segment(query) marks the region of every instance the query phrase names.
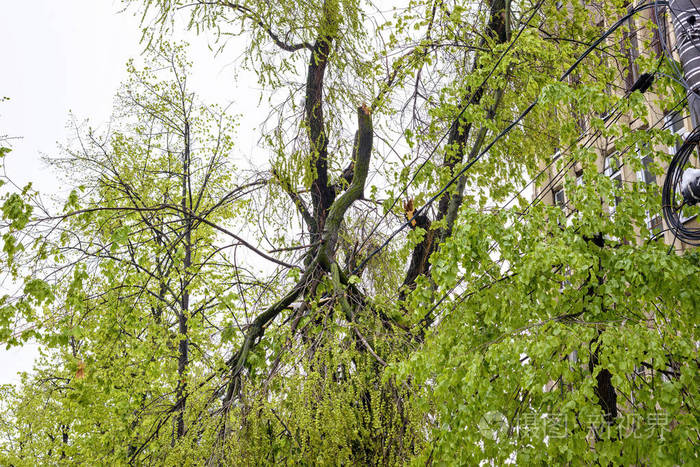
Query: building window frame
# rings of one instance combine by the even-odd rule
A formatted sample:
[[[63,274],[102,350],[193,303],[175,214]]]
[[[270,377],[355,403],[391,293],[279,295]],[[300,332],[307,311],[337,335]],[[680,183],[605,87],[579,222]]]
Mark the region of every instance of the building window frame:
[[[566,207],[566,195],[563,186],[559,186],[552,189],[553,205],[560,207],[564,211]]]
[[[621,188],[623,180],[622,179],[622,164],[620,161],[618,152],[614,152],[604,157],[604,174],[611,179],[617,188]],[[609,204],[609,211],[612,217],[616,211],[621,201],[621,197],[615,194],[612,201]]]
[[[654,160],[650,154],[642,155],[641,151],[638,151],[637,154],[641,163],[641,168],[636,173],[637,181],[650,185],[657,185],[657,176],[650,170]],[[659,234],[663,231],[663,221],[660,213],[647,210],[645,217],[645,224],[649,232],[649,236],[653,237]]]

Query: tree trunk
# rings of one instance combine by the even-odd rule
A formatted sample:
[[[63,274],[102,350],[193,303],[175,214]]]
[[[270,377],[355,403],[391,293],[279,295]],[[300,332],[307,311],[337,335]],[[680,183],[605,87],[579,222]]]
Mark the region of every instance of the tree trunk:
[[[183,156],[182,189],[181,207],[183,212],[182,219],[184,229],[183,236],[184,249],[183,270],[181,280],[181,302],[180,312],[178,317],[179,331],[178,378],[176,397],[178,405],[178,413],[176,419],[177,438],[181,438],[185,432],[184,413],[186,405],[186,374],[189,358],[188,318],[189,310],[189,270],[191,266],[192,256],[191,234],[192,224],[188,203],[189,196],[190,158],[190,140],[189,123],[186,122],[184,134],[185,144]]]

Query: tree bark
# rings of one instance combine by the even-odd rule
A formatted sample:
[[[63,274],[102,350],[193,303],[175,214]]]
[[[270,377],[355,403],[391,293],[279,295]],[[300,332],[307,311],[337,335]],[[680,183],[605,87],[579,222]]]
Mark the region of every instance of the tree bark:
[[[311,190],[312,205],[316,231],[312,233],[312,242],[319,240],[325,224],[326,214],[334,199],[335,193],[329,185],[328,170],[328,155],[327,150],[328,142],[325,127],[323,108],[323,81],[333,38],[326,36],[318,38],[313,47],[309,62],[306,87],[305,113],[308,130],[311,155],[311,169],[314,174]]]
[[[612,383],[612,374],[605,368],[601,368],[596,377],[596,383],[594,391],[598,399],[598,403],[604,414],[605,420],[610,426],[617,417],[617,406],[616,408],[617,396],[616,391]],[[596,368],[600,366],[599,353],[601,347],[600,338],[602,331],[598,331],[598,335],[590,342],[591,347],[594,347],[590,354],[589,363],[589,370],[592,375],[595,372]],[[597,290],[604,282],[602,267],[600,260],[595,274],[591,273],[591,284],[588,288],[587,293],[588,297],[593,297],[597,295]],[[591,239],[585,238],[591,243],[600,249],[604,248],[605,244],[604,238],[602,234],[598,234]]]
[[[176,397],[179,405],[176,420],[176,438],[181,438],[185,432],[184,414],[186,403],[187,375],[186,374],[189,358],[188,316],[189,312],[189,271],[192,259],[192,246],[191,239],[192,219],[188,213],[190,210],[188,206],[190,174],[190,140],[189,123],[185,121],[182,181],[181,203],[184,234],[183,240],[184,244],[184,251],[183,268],[181,280],[181,305],[178,317],[179,332],[178,359],[178,382],[176,392]]]
[[[308,285],[317,272],[317,266],[321,266],[326,271],[330,271],[333,263],[334,252],[340,226],[346,212],[353,202],[362,197],[369,169],[373,139],[373,132],[370,111],[364,104],[358,110],[358,135],[354,149],[354,172],[352,182],[348,188],[330,207],[325,229],[322,240],[315,258],[310,262],[301,278],[286,296],[272,305],[259,315],[255,319],[248,329],[241,347],[227,362],[231,370],[231,375],[224,401],[224,407],[228,408],[241,389],[241,373],[247,361],[248,355],[264,332],[265,327],[283,311],[291,305],[298,296],[306,293]],[[347,278],[341,274],[342,282],[347,285]]]
[[[405,298],[406,294],[415,287],[415,282],[418,276],[429,274],[430,266],[429,259],[432,254],[445,239],[449,237],[463,199],[463,191],[466,184],[466,177],[462,176],[458,182],[456,194],[452,194],[448,191],[440,198],[436,220],[439,221],[446,217],[446,226],[436,234],[432,228],[432,223],[426,215],[424,219],[416,219],[418,225],[428,231],[423,241],[415,247],[412,253],[410,266],[405,276],[400,294],[401,299]],[[472,122],[465,122],[460,118],[455,120],[450,128],[442,166],[452,171],[463,161],[472,127]],[[490,37],[498,44],[507,42],[510,34],[508,16],[509,0],[491,0],[490,7],[489,21],[486,29],[486,36]],[[483,84],[464,97],[461,107],[479,105],[485,90]],[[469,161],[478,155],[487,133],[487,128],[481,128],[468,155]],[[487,118],[493,118],[500,101],[503,91],[499,89],[495,91],[496,95],[496,103],[487,111]],[[478,69],[478,53],[474,53],[473,70]],[[485,37],[481,42],[480,47],[484,46],[487,41]]]

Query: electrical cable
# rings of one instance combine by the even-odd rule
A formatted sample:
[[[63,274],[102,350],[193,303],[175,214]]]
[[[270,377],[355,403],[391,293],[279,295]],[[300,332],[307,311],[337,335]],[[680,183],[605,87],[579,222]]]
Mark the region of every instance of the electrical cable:
[[[658,1],[654,1],[654,11],[656,18],[657,28],[661,29],[660,21],[663,21],[663,31],[659,31],[659,39],[662,49],[663,54],[667,57],[667,61],[677,80],[681,83],[684,88],[689,88],[682,74],[682,70],[678,68],[678,63],[673,60],[673,51],[666,42],[666,34],[668,30],[668,26],[666,20],[666,9],[660,9],[659,6],[663,6],[665,5],[660,5]]]
[[[564,177],[569,168],[573,166],[576,161],[572,156],[571,160],[555,175],[551,178],[547,185],[545,185],[536,197],[530,202],[518,217],[522,221],[529,210],[542,200],[543,195],[547,193],[548,187],[556,183]],[[460,286],[467,277],[462,275],[455,284],[455,285],[445,292],[417,324],[421,324],[426,322],[434,310]],[[614,123],[618,121],[622,114],[619,110],[619,105],[621,101],[618,101],[611,110],[605,112],[606,129],[611,127]],[[500,207],[498,211],[502,211],[507,206],[529,186],[537,180],[558,158],[555,157],[524,187],[515,195]],[[512,267],[510,267],[498,278],[476,290],[471,291],[465,296],[460,297],[459,304],[467,297],[473,295],[477,292],[489,287],[495,283],[503,280]],[[588,135],[587,141],[583,145],[583,147],[589,147],[599,139],[602,134],[601,130],[597,130],[592,134]],[[500,265],[503,261],[503,257],[488,267],[476,280],[479,281],[492,270],[494,266]],[[572,147],[580,142],[587,135],[583,135],[566,148],[564,152],[568,152]],[[671,112],[678,108],[686,102],[686,98],[683,98],[671,108]],[[485,254],[490,255],[498,243],[494,240]],[[665,116],[655,121],[651,128],[655,128],[660,123],[665,120]],[[628,152],[633,146],[630,145],[619,153],[622,155]],[[666,122],[660,129],[666,129],[668,125],[673,123]],[[616,117],[611,120],[612,116]],[[654,73],[658,72],[658,68]]]
[[[457,115],[453,120],[447,132],[444,133],[414,173],[412,177],[394,200],[386,212],[376,223],[358,249],[362,249],[366,243],[386,217],[391,212],[398,202],[415,180],[420,172],[427,164],[438,149],[440,145],[451,132],[454,127],[459,124],[460,119],[468,108],[476,93],[483,89],[484,86],[493,74],[498,66],[510,51],[544,3],[544,0],[541,0],[535,7],[533,12],[520,29],[513,40],[511,41],[492,67],[487,75],[466,100],[467,104],[465,104]]]
[[[686,243],[695,246],[700,246],[700,228],[687,227],[682,219],[681,221],[682,210],[686,203],[684,200],[679,206],[676,201],[680,194],[680,185],[684,170],[691,156],[700,143],[700,126],[694,129],[689,135],[674,156],[669,165],[662,190],[662,207],[664,218],[667,224],[677,238]]]
[[[480,286],[479,288],[468,291],[465,290],[458,298],[454,305],[450,308],[449,312],[451,312],[468,298],[483,290],[489,288],[495,284],[513,276],[514,275],[506,275],[512,270],[512,266],[502,273],[500,277]],[[456,284],[440,297],[440,298],[416,325],[421,325],[428,322],[428,319],[441,303],[442,304],[466,278],[466,276],[462,276],[456,283]],[[481,274],[477,280],[481,279],[490,271],[493,266],[501,263],[503,259],[497,261]],[[655,122],[651,128],[655,127],[664,120],[664,116]],[[674,109],[686,102],[686,98],[683,98],[680,102],[673,107]],[[633,145],[629,145],[621,154],[626,153]],[[534,199],[527,208],[531,207],[535,203]],[[488,251],[490,252],[495,244],[494,241]],[[554,271],[557,272],[561,269],[561,266]],[[666,124],[663,124],[662,129],[666,127]]]
[[[513,129],[539,102],[539,98],[536,98],[525,110],[494,138],[493,138],[479,154],[470,161],[455,175],[449,180],[447,184],[443,187],[422,206],[414,212],[413,216],[405,222],[396,230],[389,235],[382,244],[370,253],[359,265],[355,267],[351,273],[353,275],[363,268],[371,259],[388,245],[394,237],[406,228],[418,216],[422,214],[457,181],[496,144],[499,140]],[[654,7],[658,4],[666,6],[668,2],[655,0],[655,2],[642,5],[631,10],[624,16],[617,21],[604,33],[585,51],[579,57],[559,78],[560,82],[567,78],[590,53],[597,48],[599,44],[609,36],[631,17],[641,11]]]

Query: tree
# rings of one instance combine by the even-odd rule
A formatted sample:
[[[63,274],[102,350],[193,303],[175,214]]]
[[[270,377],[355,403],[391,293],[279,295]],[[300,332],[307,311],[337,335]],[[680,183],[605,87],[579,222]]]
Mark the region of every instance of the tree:
[[[153,72],[131,70],[132,77],[118,97],[117,124],[101,136],[91,129],[76,128],[77,148],[53,161],[55,168],[82,175],[81,186],[70,194],[62,216],[32,220],[36,256],[27,261],[38,261],[44,269],[24,283],[25,296],[10,306],[30,313],[32,300],[44,307],[44,316],[24,316],[28,323],[49,320],[51,324],[35,331],[52,349],[46,371],[36,381],[47,389],[39,395],[60,406],[51,415],[54,426],[95,432],[115,441],[115,456],[134,456],[140,439],[146,438],[164,417],[175,417],[174,438],[184,436],[188,381],[223,364],[220,357],[210,355],[211,335],[220,333],[221,321],[211,322],[211,315],[226,311],[234,283],[232,275],[248,276],[234,268],[220,271],[229,264],[221,252],[238,245],[231,241],[220,245],[215,223],[237,209],[242,194],[263,184],[259,179],[231,189],[231,167],[224,157],[232,150],[231,120],[212,107],[201,105],[187,86],[187,65],[179,49],[165,46],[155,54],[153,68],[167,70],[172,81],[156,81]],[[46,447],[43,439],[31,438],[40,448],[25,447],[38,458],[58,452],[58,447]],[[73,422],[87,406],[93,412],[80,429]],[[71,444],[74,452],[80,452],[79,441],[96,442],[79,436]],[[190,354],[201,353],[193,367]],[[174,404],[163,409],[166,399]]]
[[[171,69],[171,81],[158,82],[150,71],[138,72],[120,95],[119,128],[100,139],[90,130],[58,166],[90,170],[59,216],[45,212],[31,188],[4,197],[4,264],[24,287],[17,298],[4,298],[2,333],[12,343],[33,337],[54,348],[18,392],[6,391],[5,408],[12,423],[0,459],[12,464],[63,459],[142,463],[326,463],[493,462],[680,463],[694,459],[697,442],[697,292],[691,287],[700,272],[697,254],[670,255],[659,242],[634,240],[647,234],[646,213],[660,209],[658,188],[639,181],[617,184],[597,166],[598,153],[617,151],[616,159],[638,171],[648,155],[658,176],[670,156],[661,149],[676,140],[649,108],[676,109],[685,90],[656,72],[672,66],[652,53],[630,59],[631,29],[639,28],[634,40],[650,42],[655,27],[641,19],[650,5],[628,11],[620,0],[596,4],[603,23],[591,23],[589,5],[491,0],[485,3],[413,1],[387,19],[374,5],[340,0],[274,3],[126,1],[143,13],[146,37],[157,52],[155,69]],[[225,166],[235,148],[222,112],[200,105],[187,89],[187,72],[179,50],[163,42],[184,13],[191,30],[238,35],[246,46],[241,65],[255,70],[275,112],[261,141],[273,156],[250,177]],[[566,190],[569,213],[523,195],[530,179],[541,185],[545,172]],[[618,88],[632,66],[657,75],[652,94]],[[8,324],[21,318],[34,328],[20,333]],[[263,258],[269,266],[265,272],[249,269]],[[585,183],[575,183],[574,165]],[[53,408],[37,415],[39,403]]]

